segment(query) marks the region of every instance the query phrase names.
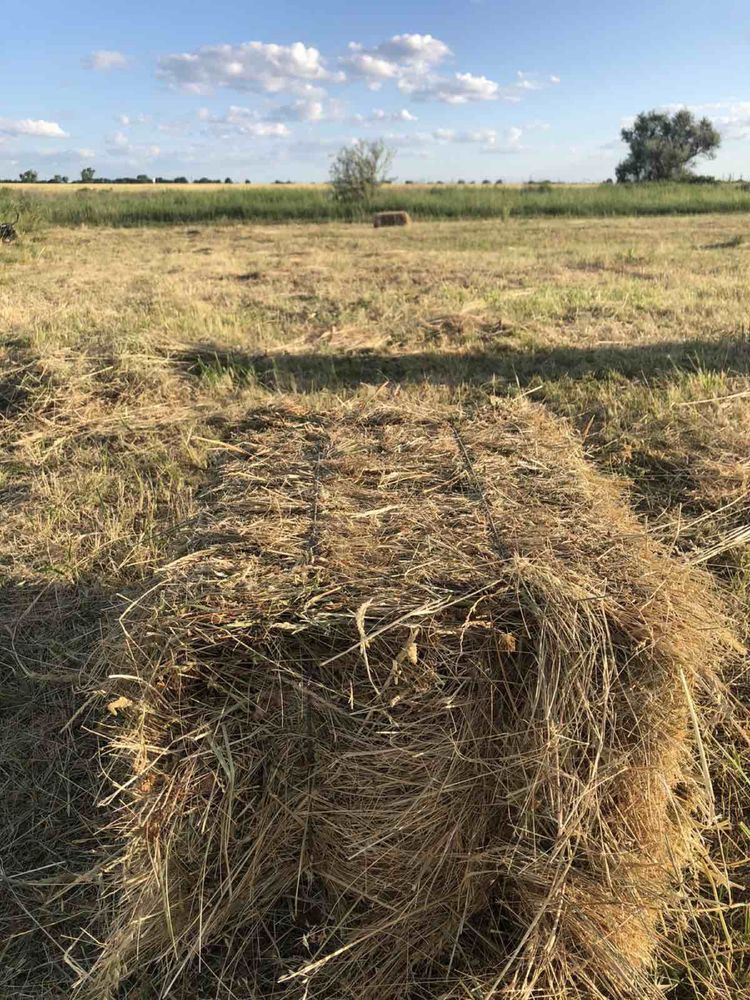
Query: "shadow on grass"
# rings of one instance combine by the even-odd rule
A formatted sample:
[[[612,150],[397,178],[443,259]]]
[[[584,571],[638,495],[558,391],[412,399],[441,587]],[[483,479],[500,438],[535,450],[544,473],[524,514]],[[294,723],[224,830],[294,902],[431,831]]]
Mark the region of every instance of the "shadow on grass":
[[[741,333],[710,340],[697,338],[648,344],[514,349],[456,352],[425,351],[399,354],[364,350],[338,353],[315,351],[295,353],[277,352],[255,355],[223,349],[210,344],[199,345],[174,357],[175,362],[192,376],[207,378],[229,375],[239,380],[253,380],[268,388],[306,392],[387,382],[426,383],[454,386],[465,384],[481,385],[495,382],[525,386],[538,382],[584,377],[604,379],[617,375],[627,378],[648,380],[681,372],[750,373],[750,336]]]
[[[102,591],[63,583],[9,581],[0,588],[0,883],[0,996],[28,996],[45,1000],[69,995],[73,969],[67,965],[62,953],[74,942],[72,958],[86,965],[93,950],[87,933],[96,931],[101,883],[94,870],[102,860],[101,812],[97,805],[102,781],[97,759],[97,739],[83,718],[67,726],[82,703],[79,684],[81,670],[100,638],[100,624],[114,596]]]

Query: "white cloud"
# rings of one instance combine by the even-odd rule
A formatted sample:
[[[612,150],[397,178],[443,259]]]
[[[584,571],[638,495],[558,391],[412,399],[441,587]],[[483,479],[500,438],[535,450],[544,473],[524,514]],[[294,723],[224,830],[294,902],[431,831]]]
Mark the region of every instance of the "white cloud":
[[[285,105],[276,109],[275,113],[280,120],[293,121],[321,121],[325,115],[324,105],[322,101],[311,99],[301,99],[289,105]]]
[[[379,45],[376,50],[379,54],[402,65],[411,66],[430,66],[437,65],[451,55],[451,51],[445,43],[429,34],[424,35],[416,34],[403,34],[393,36],[387,41]]]
[[[523,127],[525,131],[548,131],[551,127],[551,123],[537,119],[525,122]]]
[[[442,76],[429,76],[422,79],[406,78],[399,81],[399,89],[416,101],[435,101],[456,105],[460,105],[475,102],[495,100],[504,96],[498,83],[483,76],[475,76],[469,73],[455,73],[452,77]]]
[[[96,154],[90,149],[48,148],[34,150],[32,156],[46,161],[51,159],[56,165],[69,164],[75,164],[82,160],[93,158]]]
[[[355,42],[349,43],[349,54],[339,60],[350,77],[364,79],[372,89],[379,89],[384,81],[401,78],[407,73],[413,76],[422,75],[451,55],[451,51],[445,43],[429,34],[404,34],[393,36],[375,47],[368,49]]]
[[[140,113],[137,114],[120,114],[117,116],[117,120],[122,127],[128,127],[145,124],[150,120],[150,116]]]
[[[265,120],[297,122],[316,122],[340,120],[343,116],[342,108],[339,102],[332,100],[325,101],[314,98],[302,98],[289,104],[271,108]]]
[[[541,79],[537,73],[528,73],[519,70],[516,75],[517,79],[513,85],[513,89],[524,91],[536,91],[545,89],[550,85],[556,85],[560,83],[560,77],[555,75],[549,75]]]
[[[113,157],[123,157],[128,158],[129,162],[135,164],[145,159],[156,159],[162,154],[159,145],[139,144],[133,144],[127,135],[120,130],[105,139],[105,147],[108,154]]]
[[[0,117],[0,134],[7,136],[31,136],[49,138],[65,138],[68,134],[62,129],[58,123],[39,119],[28,119],[14,120]]]
[[[311,95],[322,81],[342,81],[343,74],[332,73],[326,67],[319,51],[300,42],[288,46],[258,42],[249,42],[238,45],[225,44],[200,47],[196,52],[163,56],[159,61],[158,75],[174,87],[196,93],[207,93],[216,88],[224,88],[271,93],[289,91]]]
[[[403,109],[391,112],[387,112],[382,109],[375,109],[366,115],[362,114],[355,114],[353,117],[353,123],[369,125],[387,122],[416,122],[419,118],[406,109]]]
[[[542,89],[542,84],[535,76],[519,70],[517,73],[517,80],[514,86],[519,89],[524,90],[538,90]]]
[[[482,152],[509,153],[515,153],[522,150],[521,139],[524,131],[518,127],[512,127],[501,133],[491,128],[484,128],[469,130],[437,129],[431,133],[432,138],[439,143],[461,143],[478,144],[482,146]]]
[[[503,133],[495,136],[488,141],[482,148],[482,152],[486,153],[513,154],[521,152],[524,148],[521,143],[523,135],[523,129],[516,127],[510,127]]]
[[[283,122],[261,119],[258,112],[248,108],[232,105],[226,114],[221,116],[212,115],[207,109],[198,109],[198,118],[212,131],[224,136],[235,135],[248,135],[256,138],[269,137],[287,137],[290,133],[288,128]]]
[[[391,146],[411,155],[426,157],[430,155],[429,150],[445,144],[471,144],[479,146],[481,153],[511,154],[521,152],[524,148],[521,144],[524,129],[512,127],[502,132],[492,128],[481,128],[470,130],[460,130],[448,128],[439,128],[432,131],[418,131],[411,134],[393,132],[385,133],[384,140]]]
[[[127,67],[128,63],[128,58],[122,53],[118,51],[108,50],[96,50],[83,60],[83,64],[88,68],[99,71],[109,71],[113,69],[119,69]]]
[[[353,51],[351,55],[341,60],[350,76],[364,78],[372,89],[378,89],[385,80],[398,78],[401,72],[399,67],[391,61],[377,57],[367,52]]]
[[[435,130],[432,134],[433,138],[439,142],[476,143],[481,143],[494,142],[497,137],[497,130],[489,128],[459,131],[452,129],[446,129],[442,128]]]

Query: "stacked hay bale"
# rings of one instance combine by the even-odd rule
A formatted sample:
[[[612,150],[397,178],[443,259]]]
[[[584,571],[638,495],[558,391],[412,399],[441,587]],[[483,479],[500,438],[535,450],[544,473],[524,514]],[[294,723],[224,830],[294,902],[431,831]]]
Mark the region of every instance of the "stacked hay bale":
[[[124,619],[126,640],[106,649],[105,667],[120,678],[107,691],[122,714],[109,728],[109,752],[129,773],[119,775],[118,821],[124,852],[110,932],[88,986],[96,997],[146,981],[159,997],[184,983],[192,997],[201,967],[239,996],[332,998],[587,997],[662,996],[653,973],[653,954],[682,871],[695,854],[708,797],[694,742],[694,697],[711,679],[731,641],[709,583],[653,545],[613,484],[589,467],[573,434],[531,403],[511,401],[466,419],[454,410],[377,408],[317,414],[288,406],[261,412],[222,454],[193,549],[171,565]]]

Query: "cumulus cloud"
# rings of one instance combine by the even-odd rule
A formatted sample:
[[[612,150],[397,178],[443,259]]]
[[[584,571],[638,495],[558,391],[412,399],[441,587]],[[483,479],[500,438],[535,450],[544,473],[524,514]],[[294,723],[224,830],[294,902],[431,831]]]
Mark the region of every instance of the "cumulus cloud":
[[[356,42],[349,43],[348,54],[341,58],[340,62],[349,77],[362,79],[373,89],[379,89],[385,81],[398,79],[407,74],[418,76],[427,72],[451,55],[451,51],[445,43],[429,34],[402,34],[395,35],[373,48],[367,48]]]
[[[496,100],[504,95],[499,84],[483,76],[476,76],[469,73],[455,73],[452,77],[432,75],[421,79],[405,78],[399,81],[399,89],[416,101],[436,101],[453,105],[459,105],[476,102]]]
[[[406,109],[403,109],[391,112],[387,112],[382,109],[375,109],[368,114],[355,114],[352,119],[355,123],[367,125],[384,123],[385,122],[416,122],[419,118]]]
[[[402,92],[416,101],[434,101],[456,105],[485,101],[503,100],[509,102],[516,103],[521,100],[521,93],[542,90],[550,83],[559,83],[559,78],[551,76],[543,80],[536,75],[518,71],[515,82],[508,86],[504,86],[484,76],[477,76],[470,73],[456,73],[452,76],[429,73],[418,75],[407,74],[399,78],[398,85]]]
[[[538,90],[542,89],[543,85],[535,75],[529,74],[519,70],[516,75],[517,79],[514,85],[517,89],[524,90]]]
[[[302,98],[289,104],[273,108],[266,117],[266,120],[297,122],[310,122],[337,121],[343,119],[343,110],[340,102],[333,100],[323,100],[315,98]]]
[[[380,58],[366,52],[353,51],[351,55],[341,60],[348,74],[353,77],[360,77],[366,80],[372,89],[379,89],[383,82],[390,79],[396,79],[401,74],[398,66],[388,60]]]
[[[544,89],[549,85],[556,85],[560,83],[560,77],[555,75],[550,75],[545,77],[541,77],[537,74],[533,73],[529,73],[519,70],[516,75],[516,81],[513,86],[515,89],[523,91],[536,91]]]
[[[39,119],[28,119],[14,120],[0,117],[0,134],[13,137],[18,136],[30,136],[48,138],[64,138],[68,136],[58,123]]]
[[[432,134],[433,138],[439,142],[476,143],[481,143],[494,142],[497,137],[497,132],[495,129],[487,128],[472,130],[458,130],[441,128],[435,130]]]
[[[343,74],[328,71],[319,51],[300,42],[287,46],[254,41],[236,45],[224,44],[200,47],[196,52],[167,55],[159,60],[158,75],[173,87],[196,93],[208,93],[218,88],[274,93],[289,91],[311,95],[323,81],[343,81]]]
[[[524,130],[529,131],[546,131],[551,128],[551,124],[543,120],[535,119],[524,123]]]
[[[258,113],[252,109],[232,105],[226,114],[221,116],[213,115],[206,109],[199,109],[198,114],[199,120],[205,123],[209,130],[224,136],[235,135],[245,135],[257,138],[273,137],[280,138],[290,135],[289,130],[283,122],[261,119]]]
[[[274,114],[279,120],[288,121],[309,121],[307,122],[322,121],[325,116],[325,109],[322,101],[313,99],[301,99],[288,105],[284,105],[276,108]]]
[[[123,127],[128,127],[145,124],[150,121],[150,116],[141,113],[135,114],[123,114],[118,114],[117,119],[118,123]]]
[[[482,152],[511,153],[521,152],[521,141],[524,131],[518,127],[512,127],[501,133],[491,128],[485,128],[470,130],[436,129],[431,135],[437,142],[464,143],[478,144],[482,146]]]
[[[146,159],[156,159],[162,154],[159,145],[139,144],[131,143],[129,138],[123,131],[118,131],[106,138],[105,143],[106,152],[111,156],[128,158],[133,164]]]
[[[498,134],[491,138],[483,147],[481,151],[486,153],[513,154],[521,152],[524,148],[521,141],[524,133],[522,128],[516,127],[509,127],[504,133]]]
[[[127,67],[128,63],[128,59],[122,52],[111,50],[98,50],[93,52],[83,60],[83,64],[88,68],[98,71],[109,71],[115,69],[121,69]]]
[[[75,149],[58,147],[53,149],[49,148],[35,150],[32,155],[42,160],[52,160],[55,164],[60,165],[65,164],[69,165],[78,163],[79,161],[91,159],[96,155],[93,150],[86,148]]]
[[[451,51],[445,43],[429,34],[402,34],[393,36],[387,41],[382,43],[377,47],[376,52],[385,57],[401,65],[408,66],[432,66],[441,62],[451,55]]]
[[[479,151],[483,153],[512,154],[520,152],[524,149],[521,143],[524,130],[515,126],[502,132],[492,128],[482,128],[465,130],[446,128],[440,128],[430,131],[418,131],[411,134],[391,132],[385,134],[384,139],[390,145],[407,153],[424,157],[430,155],[430,149],[440,145],[453,144],[472,144],[480,147]]]

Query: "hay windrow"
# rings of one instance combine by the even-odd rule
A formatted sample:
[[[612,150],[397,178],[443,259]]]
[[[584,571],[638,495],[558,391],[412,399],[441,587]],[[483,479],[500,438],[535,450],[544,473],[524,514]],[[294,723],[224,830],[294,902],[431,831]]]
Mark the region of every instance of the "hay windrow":
[[[113,713],[106,727],[108,766],[130,771],[113,795],[124,854],[112,925],[86,989],[97,997],[145,979],[162,995],[206,969],[245,996],[318,998],[661,997],[653,963],[669,912],[680,900],[682,871],[699,853],[702,823],[713,818],[694,729],[695,707],[732,642],[707,577],[689,570],[651,542],[614,485],[587,465],[578,440],[540,408],[519,399],[467,418],[452,410],[401,413],[388,406],[316,414],[290,405],[261,412],[221,454],[191,551],[169,565],[123,619],[124,638],[106,645],[101,660]]]

